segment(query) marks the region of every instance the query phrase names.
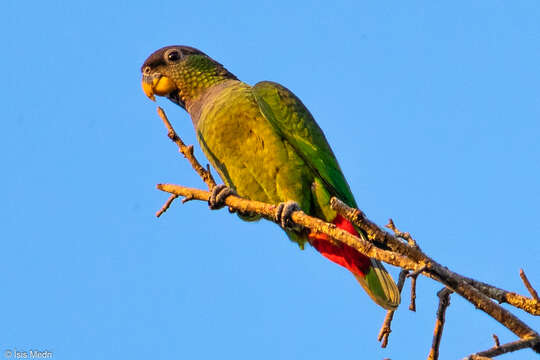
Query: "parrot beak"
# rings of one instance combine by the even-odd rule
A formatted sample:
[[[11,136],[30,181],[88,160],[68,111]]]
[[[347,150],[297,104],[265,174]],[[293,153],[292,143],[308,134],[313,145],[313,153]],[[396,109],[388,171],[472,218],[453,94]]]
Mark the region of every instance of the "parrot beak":
[[[173,91],[177,89],[176,84],[169,78],[165,76],[158,74],[154,74],[152,75],[143,75],[142,83],[142,87],[143,91],[147,97],[153,101],[155,101],[155,95],[162,96],[168,95]]]
[[[156,101],[154,94],[153,88],[152,84],[147,82],[143,80],[141,84],[142,84],[142,87],[143,91],[147,97],[153,101]]]

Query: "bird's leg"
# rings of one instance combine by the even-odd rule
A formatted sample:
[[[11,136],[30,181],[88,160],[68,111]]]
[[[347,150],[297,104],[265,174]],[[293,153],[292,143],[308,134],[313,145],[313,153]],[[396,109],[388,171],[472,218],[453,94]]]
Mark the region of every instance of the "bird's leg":
[[[283,229],[288,230],[299,232],[302,230],[302,227],[298,225],[293,222],[291,216],[294,211],[301,210],[297,202],[292,201],[283,202],[278,204],[274,216],[276,221]]]
[[[212,188],[210,197],[208,201],[208,206],[209,204],[210,209],[215,210],[219,209],[225,206],[225,202],[226,198],[230,195],[236,195],[235,191],[231,188],[223,184],[219,184]]]

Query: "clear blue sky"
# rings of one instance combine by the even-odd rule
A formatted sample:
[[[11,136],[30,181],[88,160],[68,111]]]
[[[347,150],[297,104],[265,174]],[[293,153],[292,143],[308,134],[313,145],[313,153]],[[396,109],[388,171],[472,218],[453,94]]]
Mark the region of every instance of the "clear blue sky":
[[[450,5],[422,2],[278,1],[162,1],[29,2],[4,0],[0,17],[2,81],[1,94],[2,157],[0,235],[2,297],[0,301],[0,349],[51,350],[55,359],[352,359],[425,359],[430,348],[439,285],[424,278],[418,282],[418,313],[411,313],[405,305],[397,311],[388,349],[380,349],[376,337],[385,313],[370,300],[349,273],[309,249],[302,252],[273,223],[244,223],[226,211],[210,212],[203,202],[177,203],[159,220],[153,216],[168,196],[154,189],[157,182],[171,182],[197,187],[204,186],[168,139],[152,103],[141,93],[139,69],[146,56],[163,45],[182,44],[197,47],[218,60],[241,79],[252,84],[264,79],[280,82],[294,91],[309,107],[329,139],[362,209],[381,226],[391,216],[402,229],[412,232],[426,252],[456,271],[524,294],[518,271],[523,266],[533,283],[540,287],[540,140],[540,6],[537,1],[494,1],[454,2]],[[492,332],[504,342],[515,340],[514,335],[454,295],[441,347],[442,359],[455,359],[492,346]],[[188,115],[174,104],[159,100],[186,143],[196,143]],[[540,331],[540,319],[516,313]],[[507,358],[530,359],[533,353],[524,352]]]

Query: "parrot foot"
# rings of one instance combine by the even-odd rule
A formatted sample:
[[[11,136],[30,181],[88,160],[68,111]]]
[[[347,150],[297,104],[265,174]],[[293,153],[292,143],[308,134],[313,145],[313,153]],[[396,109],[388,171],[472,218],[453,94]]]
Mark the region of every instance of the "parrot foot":
[[[291,216],[294,211],[301,210],[297,202],[291,201],[286,202],[278,203],[275,213],[274,217],[276,221],[282,228],[286,230],[290,230],[300,232],[303,228],[293,222]]]
[[[230,195],[236,195],[235,191],[231,188],[223,184],[216,185],[211,191],[211,194],[208,203],[210,209],[215,210],[220,209],[224,207],[226,198]]]

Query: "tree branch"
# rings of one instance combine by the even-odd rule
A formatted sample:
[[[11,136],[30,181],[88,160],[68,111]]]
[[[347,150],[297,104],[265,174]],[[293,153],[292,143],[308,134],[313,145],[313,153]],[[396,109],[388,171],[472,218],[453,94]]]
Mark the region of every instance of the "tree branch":
[[[294,211],[291,216],[294,223],[311,230],[315,232],[323,233],[349,246],[354,248],[365,255],[392,265],[414,271],[420,268],[415,262],[401,255],[385,250],[378,248],[371,243],[355,236],[344,230],[337,228],[334,224],[328,223],[317,218],[308,215],[301,211]],[[235,195],[229,195],[225,201],[225,205],[242,213],[257,213],[270,221],[275,222],[274,214],[276,210],[276,206],[271,204],[245,199]],[[195,200],[208,201],[211,192],[172,184],[158,184],[156,189],[183,197],[189,197]]]
[[[520,269],[520,276],[524,284],[528,290],[534,300],[539,301],[539,297],[538,294],[529,281],[523,269]]]
[[[489,300],[488,295],[497,290],[504,291],[483,283],[470,279],[464,277],[439,264],[420,250],[417,246],[411,246],[405,243],[386,231],[383,230],[368,219],[360,210],[351,208],[336,198],[331,198],[331,205],[336,211],[362,229],[367,232],[368,238],[376,243],[382,244],[388,247],[395,252],[411,259],[426,267],[422,274],[442,283],[472,303],[478,308],[487,313],[520,337],[535,336],[539,335],[516,317],[505,309]],[[533,299],[529,299],[526,304],[534,304],[533,308],[538,308],[540,304]],[[482,286],[479,288],[470,284],[470,282]],[[529,306],[519,307],[527,311]],[[523,304],[519,303],[511,305],[518,307]],[[506,291],[505,298],[510,294]]]
[[[500,303],[506,303],[536,316],[540,316],[540,301],[512,292],[508,291],[486,283],[470,278],[459,275],[461,279],[470,284],[489,297]]]
[[[498,347],[500,346],[500,342],[498,336],[496,334],[492,334],[492,336],[494,340],[495,344],[494,347]]]
[[[210,190],[217,185],[210,171],[209,166],[205,169],[198,161],[195,157],[192,145],[186,146],[185,144],[177,134],[167,117],[164,111],[161,107],[157,107],[157,111],[159,116],[162,120],[164,124],[168,131],[168,137],[178,146],[179,150],[190,163],[192,167],[206,184]]]
[[[292,220],[297,224],[316,232],[323,233],[357,250],[367,256],[407,270],[416,271],[426,267],[422,274],[442,283],[472,303],[477,307],[488,314],[517,335],[522,338],[540,337],[536,332],[515,316],[505,309],[491,301],[488,297],[466,282],[461,280],[459,276],[421,253],[424,258],[420,264],[401,254],[397,251],[393,252],[381,249],[366,241],[338,228],[333,224],[327,223],[317,218],[309,216],[302,211],[294,211],[291,216]],[[244,199],[235,195],[231,195],[224,200],[226,205],[240,212],[258,213],[267,219],[275,222],[274,216],[276,205]],[[204,201],[208,201],[210,192],[171,184],[157,184],[158,189],[176,195]],[[399,243],[407,248],[406,254],[410,251],[411,247],[403,243]],[[332,203],[340,200],[333,198]],[[392,241],[399,242],[394,237]]]
[[[404,255],[420,263],[425,262],[429,264],[434,261],[426,256],[419,248],[415,241],[414,246],[408,246],[391,234],[381,229],[367,218],[363,212],[358,209],[351,208],[338,199],[333,198],[331,205],[335,210],[358,226],[364,229],[368,234],[369,239],[387,246],[394,251]],[[501,303],[507,303],[528,312],[533,315],[540,315],[540,302],[536,300],[511,292],[499,288],[486,283],[482,282],[453,273],[460,281],[464,281],[475,287],[485,295]],[[401,234],[395,227],[391,219],[387,226]],[[410,237],[408,233],[406,233]]]
[[[338,199],[332,198],[330,203],[332,208],[367,233],[368,241],[355,236],[328,223],[299,211],[293,212],[291,216],[293,222],[311,231],[323,233],[340,242],[352,247],[364,255],[413,272],[414,276],[421,274],[444,284],[450,290],[455,292],[492,317],[522,339],[518,341],[520,348],[529,347],[540,354],[540,335],[510,312],[493,302],[490,298],[507,303],[536,315],[540,315],[540,305],[537,299],[531,299],[460,275],[451,271],[423,253],[409,233],[400,232],[391,220],[388,226],[395,232],[395,236],[380,228],[366,217],[362,211],[351,208]],[[211,190],[216,184],[208,168],[203,168],[193,155],[193,147],[185,145],[175,132],[162,109],[158,107],[158,112],[168,130],[168,137],[174,141],[195,170]],[[244,213],[256,213],[269,220],[275,222],[274,216],[276,209],[275,205],[246,199],[233,195],[226,197],[225,203],[229,208]],[[162,214],[178,196],[185,197],[184,201],[189,200],[209,201],[210,192],[171,184],[158,184],[157,189],[173,194],[158,213]],[[487,356],[483,353],[474,354],[474,356]]]
[[[435,323],[434,333],[431,350],[428,356],[428,360],[437,360],[439,356],[439,349],[445,322],[445,313],[447,308],[450,304],[450,294],[453,292],[447,288],[443,288],[436,294],[439,298],[439,304],[436,317],[436,325]]]
[[[416,312],[416,284],[418,276],[418,274],[414,275],[416,276],[410,276],[411,280],[410,285],[411,283],[410,299],[409,310],[415,312]]]
[[[178,196],[179,195],[172,194],[166,202],[159,211],[156,212],[156,217],[160,217],[162,214],[168,210],[172,203]]]
[[[469,360],[478,359],[478,357],[493,357],[523,349],[530,348],[534,349],[540,344],[540,340],[536,338],[531,339],[525,339],[512,342],[502,345],[493,347],[493,348],[480,352],[471,355],[464,359]]]
[[[380,342],[382,341],[381,345],[382,349],[386,347],[388,343],[388,339],[391,332],[391,324],[394,314],[396,310],[388,310],[385,319],[378,335],[378,341]],[[406,270],[402,270],[399,275],[397,287],[400,293],[401,293],[403,287],[408,273],[410,273]]]

